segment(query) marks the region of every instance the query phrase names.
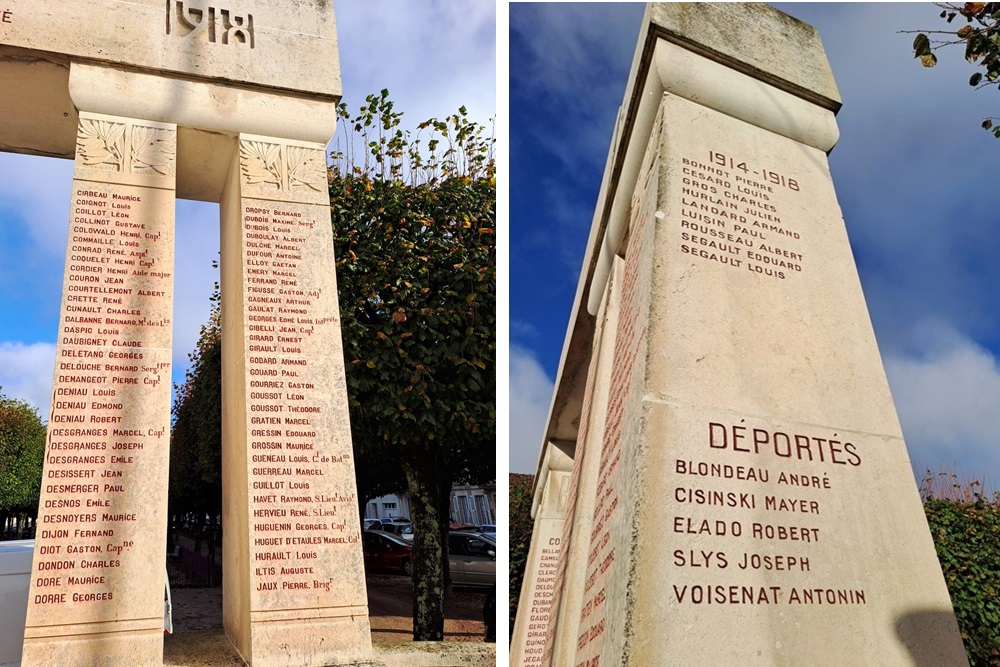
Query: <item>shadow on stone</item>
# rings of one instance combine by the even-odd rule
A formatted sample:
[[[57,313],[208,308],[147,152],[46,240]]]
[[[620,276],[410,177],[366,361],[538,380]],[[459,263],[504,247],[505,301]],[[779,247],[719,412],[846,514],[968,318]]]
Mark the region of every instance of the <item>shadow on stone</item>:
[[[908,613],[897,620],[895,627],[897,637],[910,653],[915,667],[939,667],[943,665],[956,665],[955,659],[956,655],[964,655],[964,646],[955,647],[954,642],[960,642],[960,635],[954,615],[950,612],[925,610]]]

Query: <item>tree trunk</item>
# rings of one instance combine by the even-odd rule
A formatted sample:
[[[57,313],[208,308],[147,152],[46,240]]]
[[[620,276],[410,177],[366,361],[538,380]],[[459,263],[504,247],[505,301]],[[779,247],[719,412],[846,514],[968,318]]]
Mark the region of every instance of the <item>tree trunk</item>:
[[[441,478],[446,475],[435,447],[412,444],[404,448],[403,465],[410,497],[414,539],[412,553],[413,577],[413,641],[444,641],[444,616],[443,607],[447,562],[446,538],[442,543],[442,535],[447,535],[447,514],[440,516],[440,498]]]
[[[448,537],[450,530],[449,522],[451,510],[451,490],[452,484],[450,475],[445,473],[440,477],[438,504],[439,514],[442,519],[440,523],[441,529],[442,559],[442,566],[444,573],[444,596],[447,600],[452,597],[453,589],[448,553]]]

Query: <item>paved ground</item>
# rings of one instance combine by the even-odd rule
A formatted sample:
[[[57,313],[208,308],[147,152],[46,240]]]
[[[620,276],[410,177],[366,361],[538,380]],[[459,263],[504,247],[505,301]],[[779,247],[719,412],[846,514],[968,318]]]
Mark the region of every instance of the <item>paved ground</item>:
[[[409,577],[400,575],[366,574],[370,618],[374,642],[407,642],[412,640],[412,589]],[[173,588],[172,593],[174,609],[173,619],[175,634],[222,631],[222,588]],[[473,589],[458,589],[445,604],[445,641],[482,642],[484,634],[482,610],[486,592]]]
[[[403,575],[366,574],[373,642],[376,646],[376,659],[388,666],[447,665],[474,666],[495,664],[495,644],[483,645],[484,628],[482,610],[486,592],[472,589],[459,589],[445,604],[445,644],[419,645],[410,643],[412,638],[412,586],[409,578]],[[243,663],[225,637],[222,628],[222,588],[179,587],[172,590],[174,610],[174,635],[164,637],[164,664],[173,667],[241,667]]]

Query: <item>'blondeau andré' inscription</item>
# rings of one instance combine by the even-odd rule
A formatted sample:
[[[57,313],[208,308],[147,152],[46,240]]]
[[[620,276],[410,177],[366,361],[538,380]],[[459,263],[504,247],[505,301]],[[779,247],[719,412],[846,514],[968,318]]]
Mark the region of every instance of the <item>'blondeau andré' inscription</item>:
[[[782,193],[797,195],[802,192],[797,180],[765,166],[753,165],[716,150],[710,150],[706,154],[682,158],[681,252],[690,256],[781,280],[803,270],[804,255],[796,248],[801,237],[781,215],[776,204]]]
[[[708,422],[705,443],[710,460],[675,459],[673,472],[677,485],[672,489],[673,513],[670,527],[673,533],[692,542],[688,547],[672,550],[671,564],[679,570],[679,580],[671,586],[675,601],[682,604],[752,604],[854,605],[867,604],[866,590],[855,583],[839,585],[828,583],[837,577],[830,552],[812,552],[810,546],[830,539],[819,517],[826,517],[825,498],[837,485],[830,472],[860,468],[864,463],[858,446],[837,433],[790,432],[763,426],[747,426],[744,419],[739,423]],[[757,581],[712,580],[711,572],[760,572],[790,573],[787,585],[762,585]],[[759,520],[761,513],[774,514],[774,520]],[[742,512],[753,514],[752,520],[739,517]]]

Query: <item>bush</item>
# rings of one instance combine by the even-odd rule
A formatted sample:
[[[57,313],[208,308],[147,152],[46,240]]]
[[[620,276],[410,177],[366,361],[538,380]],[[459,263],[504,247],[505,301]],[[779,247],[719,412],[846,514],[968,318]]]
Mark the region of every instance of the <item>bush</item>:
[[[988,500],[977,491],[981,488],[978,482],[955,484],[948,484],[949,490],[943,493],[939,483],[936,496],[931,490],[931,477],[929,473],[924,485],[925,511],[971,667],[1000,666],[1000,495]],[[954,480],[956,475],[945,473],[945,477]]]
[[[512,635],[517,610],[519,596],[530,547],[534,521],[531,517],[533,475],[510,474],[509,487],[510,555],[509,562],[509,639]]]

